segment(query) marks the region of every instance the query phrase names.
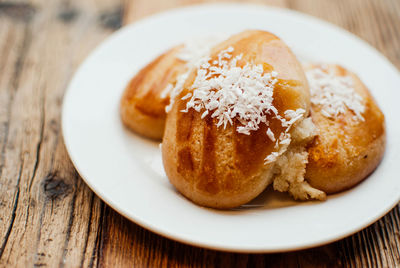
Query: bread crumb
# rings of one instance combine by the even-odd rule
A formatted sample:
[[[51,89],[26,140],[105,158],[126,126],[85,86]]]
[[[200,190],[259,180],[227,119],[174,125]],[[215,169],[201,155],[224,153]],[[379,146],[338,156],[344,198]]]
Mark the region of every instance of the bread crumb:
[[[276,159],[274,170],[273,189],[282,192],[287,192],[297,200],[308,200],[310,199],[325,200],[327,195],[323,192],[310,186],[305,180],[304,176],[306,171],[306,166],[308,162],[308,153],[305,146],[314,138],[316,132],[315,127],[310,117],[301,121],[292,132],[293,142],[283,154]]]

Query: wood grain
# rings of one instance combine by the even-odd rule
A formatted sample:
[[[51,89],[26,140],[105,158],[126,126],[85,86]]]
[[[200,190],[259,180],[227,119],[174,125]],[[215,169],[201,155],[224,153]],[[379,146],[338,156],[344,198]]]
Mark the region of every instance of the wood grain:
[[[277,254],[237,254],[214,251],[189,246],[161,237],[146,230],[120,216],[96,197],[81,179],[73,167],[66,152],[60,130],[60,118],[62,98],[69,80],[79,64],[95,46],[120,26],[165,9],[197,3],[216,2],[212,1],[176,0],[162,1],[134,0],[130,1],[96,0],[50,0],[21,1],[0,1],[0,211],[0,267],[17,267],[35,266],[62,267],[216,267],[395,267],[400,267],[400,210],[398,206],[377,223],[350,237],[325,246],[303,251]],[[262,1],[247,1],[248,2],[291,8],[329,21],[354,33],[374,46],[400,69],[400,0],[336,0],[278,0]]]
[[[1,106],[4,110],[1,114],[1,193],[2,219],[0,225],[1,240],[0,261],[1,266],[47,266],[54,267],[65,264],[72,266],[95,264],[98,257],[96,243],[99,239],[101,209],[104,205],[96,198],[79,177],[70,162],[64,146],[60,130],[60,111],[63,94],[73,72],[86,54],[116,28],[108,22],[103,22],[102,18],[120,4],[113,1],[87,2],[83,5],[80,1],[66,3],[62,1],[37,1],[33,3],[0,3],[1,51]]]

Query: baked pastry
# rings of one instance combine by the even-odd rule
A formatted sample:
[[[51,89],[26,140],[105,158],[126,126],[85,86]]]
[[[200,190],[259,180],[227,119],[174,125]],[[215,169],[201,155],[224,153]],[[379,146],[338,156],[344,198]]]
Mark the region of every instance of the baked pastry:
[[[122,121],[126,127],[146,137],[154,139],[161,139],[163,135],[166,116],[165,108],[169,103],[169,96],[170,92],[179,82],[183,82],[189,70],[194,66],[198,59],[207,54],[212,45],[218,42],[221,37],[210,36],[201,38],[189,40],[178,46],[172,48],[155,59],[139,71],[131,80],[125,89],[120,102],[120,112]]]
[[[339,192],[354,186],[368,176],[377,166],[383,157],[386,138],[384,116],[367,88],[356,75],[337,65],[310,65],[304,67],[310,84],[312,109],[312,119],[318,130],[318,134],[314,141],[308,148],[309,158],[306,173],[306,179],[312,186],[330,194]]]
[[[120,104],[120,113],[122,121],[128,128],[146,137],[157,139],[161,139],[163,135],[166,115],[165,111],[165,107],[169,102],[168,89],[168,87],[173,87],[179,74],[186,71],[186,62],[178,57],[183,46],[178,46],[171,49],[158,57],[138,72],[131,80],[124,91]]]
[[[313,199],[324,200],[327,193],[336,193],[350,188],[365,178],[376,168],[383,156],[386,141],[384,117],[368,90],[356,75],[337,65],[306,65],[307,80],[300,65],[288,47],[273,34],[261,31],[247,31],[234,36],[213,48],[209,57],[205,56],[210,53],[210,40],[184,44],[173,48],[157,58],[141,70],[129,83],[121,99],[121,118],[125,125],[138,133],[150,138],[161,139],[166,128],[162,149],[164,166],[170,182],[184,195],[199,205],[217,208],[230,208],[246,203],[255,197],[270,184],[278,191],[290,193],[295,199],[304,200]],[[307,78],[310,84],[311,98],[308,88]],[[170,113],[166,124],[166,111]],[[312,121],[309,114],[310,106],[312,111]]]
[[[171,95],[171,102],[162,145],[162,155],[165,171],[171,183],[185,196],[196,203],[204,206],[216,208],[232,208],[248,202],[262,192],[272,181],[275,189],[281,191],[287,191],[297,199],[325,199],[325,193],[313,188],[303,180],[308,156],[305,147],[314,137],[314,125],[309,117],[310,99],[308,84],[301,65],[285,43],[271,33],[253,30],[243,32],[232,37],[213,48],[209,57],[204,58],[189,75],[181,87],[175,87]]]

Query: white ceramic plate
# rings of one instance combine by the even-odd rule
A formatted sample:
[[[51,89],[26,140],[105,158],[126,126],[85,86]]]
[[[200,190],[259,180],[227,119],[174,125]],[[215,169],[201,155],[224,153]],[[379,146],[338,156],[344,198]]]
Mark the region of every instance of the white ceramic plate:
[[[64,99],[62,121],[65,143],[73,163],[82,177],[95,193],[118,212],[140,225],[161,235],[189,244],[215,249],[242,252],[273,252],[300,249],[315,246],[334,241],[359,231],[381,217],[400,201],[400,181],[398,177],[398,166],[400,162],[400,126],[399,121],[400,77],[398,71],[374,49],[356,37],[336,27],[311,17],[291,11],[261,6],[224,4],[197,6],[174,10],[156,15],[119,30],[98,47],[79,68],[71,82]],[[139,137],[123,128],[119,118],[119,100],[126,83],[136,72],[153,58],[168,48],[189,38],[204,36],[214,33],[234,33],[247,29],[263,29],[275,33],[288,43],[300,59],[312,61],[338,63],[356,72],[370,89],[386,115],[388,138],[387,150],[383,162],[369,178],[353,189],[339,195],[332,196],[325,202],[296,203],[283,194],[264,193],[245,208],[226,211],[219,211],[200,207],[185,199],[170,185],[162,168],[159,144]]]

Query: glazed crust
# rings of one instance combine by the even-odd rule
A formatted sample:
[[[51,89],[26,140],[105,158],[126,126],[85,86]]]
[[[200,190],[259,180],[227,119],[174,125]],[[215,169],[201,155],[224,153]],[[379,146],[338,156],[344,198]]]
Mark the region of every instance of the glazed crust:
[[[120,103],[120,113],[122,121],[126,127],[146,137],[159,140],[163,137],[166,115],[165,108],[169,101],[169,96],[165,97],[162,96],[163,91],[169,83],[174,84],[179,74],[186,70],[186,63],[176,58],[181,46],[177,46],[158,57],[138,72],[131,80],[127,86],[122,96]]]
[[[355,120],[353,111],[349,110],[333,119],[325,117],[321,112],[321,106],[312,104],[312,110],[311,114],[314,123],[317,127],[319,132],[316,138],[308,149],[309,155],[309,163],[308,163],[305,176],[310,185],[329,194],[340,192],[350,188],[357,184],[368,176],[377,166],[380,162],[384,154],[386,140],[385,123],[384,116],[369,91],[357,76],[340,66],[334,65],[327,65],[324,70],[330,70],[339,76],[349,76],[353,79],[355,91],[364,99],[366,108],[363,114],[365,121]],[[308,69],[321,67],[316,65],[305,67]]]
[[[172,184],[185,196],[196,203],[204,206],[216,208],[228,208],[235,207],[248,202],[264,190],[270,181],[272,173],[272,165],[264,165],[264,158],[275,150],[274,144],[266,135],[267,127],[262,123],[259,130],[252,131],[250,135],[239,134],[236,129],[238,123],[234,121],[233,126],[229,125],[225,129],[221,127],[217,128],[215,120],[208,116],[201,120],[202,112],[198,113],[191,109],[186,113],[181,112],[186,106],[186,100],[181,100],[182,96],[186,95],[195,78],[196,70],[194,70],[185,82],[184,89],[175,101],[173,106],[167,117],[165,132],[162,145],[162,154],[164,167],[167,175]],[[275,70],[278,74],[278,82],[275,87],[273,104],[278,110],[280,114],[289,109],[295,110],[299,108],[309,111],[309,94],[307,81],[301,66],[286,44],[273,34],[262,31],[246,31],[232,37],[214,48],[211,54],[211,61],[215,59],[219,52],[231,46],[234,48],[232,57],[243,53],[243,58],[237,63],[242,66],[249,62],[257,64],[263,64],[265,72]],[[276,136],[282,132],[281,122],[271,117],[269,121],[271,130]]]

